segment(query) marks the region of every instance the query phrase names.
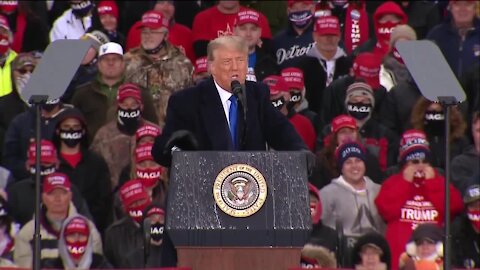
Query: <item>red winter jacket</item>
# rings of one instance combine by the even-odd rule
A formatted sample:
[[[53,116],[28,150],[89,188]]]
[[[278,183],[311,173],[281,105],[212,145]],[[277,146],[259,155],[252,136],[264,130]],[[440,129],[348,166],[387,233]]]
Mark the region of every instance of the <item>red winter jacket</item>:
[[[417,186],[403,178],[402,172],[389,177],[383,184],[375,201],[379,213],[387,223],[386,238],[390,246],[392,257],[392,269],[398,269],[399,259],[400,254],[405,250],[405,246],[411,236],[412,232],[418,224],[425,223],[433,223],[443,225],[444,215],[445,211],[444,204],[444,198],[445,194],[444,185],[445,178],[436,172],[434,178],[426,180],[423,185]],[[457,215],[461,213],[463,209],[463,202],[459,192],[450,184],[450,212],[452,220]]]
[[[292,124],[297,132],[303,140],[304,142],[311,151],[314,151],[315,147],[315,144],[317,135],[313,126],[313,125],[309,119],[302,115],[298,113],[296,113],[289,117],[289,120],[291,124]]]

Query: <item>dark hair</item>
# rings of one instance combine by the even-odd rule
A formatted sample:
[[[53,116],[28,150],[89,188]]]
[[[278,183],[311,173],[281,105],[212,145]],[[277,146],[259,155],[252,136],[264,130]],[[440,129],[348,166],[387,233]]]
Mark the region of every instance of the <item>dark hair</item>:
[[[361,262],[361,258],[360,254],[363,247],[367,244],[373,244],[381,249],[383,253],[380,257],[380,261],[387,265],[387,269],[391,269],[391,252],[388,243],[384,237],[380,234],[376,232],[370,232],[360,237],[354,246],[352,252],[352,262],[355,266]]]
[[[338,138],[337,133],[331,133],[331,134],[327,136],[330,136],[328,143],[321,151],[317,153],[318,160],[319,160],[321,164],[324,164],[325,168],[330,172],[333,178],[339,177],[340,176],[341,168],[337,168],[337,162],[335,154],[335,152],[338,146],[337,140]],[[356,129],[357,137],[357,141],[359,140],[360,136],[358,129]]]
[[[430,101],[423,97],[420,97],[417,101],[412,109],[411,118],[411,123],[413,128],[420,130],[425,131],[425,113],[429,106],[435,102]],[[467,126],[466,122],[463,117],[463,116],[458,107],[452,107],[450,117],[450,130],[451,134],[450,138],[450,142],[463,137],[465,133]]]

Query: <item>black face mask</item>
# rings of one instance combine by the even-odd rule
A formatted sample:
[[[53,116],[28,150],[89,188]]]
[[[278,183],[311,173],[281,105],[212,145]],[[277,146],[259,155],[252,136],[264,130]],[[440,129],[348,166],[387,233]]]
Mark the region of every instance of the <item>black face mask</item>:
[[[444,134],[445,126],[445,116],[443,112],[431,111],[426,111],[425,116],[425,129],[426,133],[432,135],[437,136],[442,135]]]
[[[291,96],[290,103],[296,104],[301,102],[302,96],[301,92],[290,92]]]
[[[40,174],[41,176],[45,176],[53,173],[57,170],[56,169],[55,165],[46,166],[42,165],[40,167]],[[31,166],[30,169],[30,174],[34,176],[36,171],[35,168],[35,166]]]
[[[372,109],[372,105],[370,104],[366,104],[359,102],[357,103],[347,103],[347,110],[349,114],[350,115],[354,118],[358,120],[362,120],[368,117],[371,113]]]
[[[271,100],[272,105],[279,110],[281,110],[285,104],[285,100],[284,97],[282,97],[275,99]]]
[[[288,102],[286,106],[287,107],[287,111],[290,113],[288,114],[292,113],[292,114],[294,113],[294,109],[295,103],[289,102]]]
[[[68,147],[72,148],[79,144],[80,143],[83,136],[83,130],[60,130],[59,134],[60,138],[61,141],[65,143]]]
[[[71,4],[72,13],[76,16],[79,17],[85,17],[90,11],[93,7],[93,4],[89,1],[82,1],[82,2],[74,4]]]
[[[44,104],[43,106],[42,104],[42,109],[47,112],[51,112],[58,104]]]
[[[117,126],[119,130],[126,134],[131,136],[131,135],[135,134],[136,131],[139,126],[140,122],[141,113],[140,109],[129,109],[125,110],[120,108],[118,108],[117,115],[118,115],[117,120]]]
[[[156,48],[150,49],[142,49],[144,50],[146,54],[155,54],[159,52],[160,52],[160,50],[164,47],[165,41],[162,41]]]
[[[156,242],[158,242],[162,240],[163,238],[164,228],[164,224],[159,223],[155,223],[151,225],[150,231],[151,239]]]

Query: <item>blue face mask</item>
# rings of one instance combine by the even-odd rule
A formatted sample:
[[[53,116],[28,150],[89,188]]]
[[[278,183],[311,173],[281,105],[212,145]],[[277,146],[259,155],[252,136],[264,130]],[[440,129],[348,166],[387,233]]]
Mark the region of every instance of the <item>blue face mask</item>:
[[[307,27],[312,20],[313,16],[312,12],[309,10],[306,10],[302,11],[298,11],[289,13],[288,18],[289,16],[289,19],[295,26],[299,28],[303,28]]]

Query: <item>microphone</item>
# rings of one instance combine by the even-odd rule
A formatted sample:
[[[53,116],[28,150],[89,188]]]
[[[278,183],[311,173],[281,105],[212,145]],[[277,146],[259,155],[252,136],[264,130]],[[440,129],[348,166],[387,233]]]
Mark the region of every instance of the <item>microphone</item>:
[[[240,82],[236,80],[233,80],[231,83],[231,88],[234,95],[238,98],[239,98],[243,91],[242,86]]]
[[[243,124],[244,122],[241,144],[243,146],[245,145],[245,141],[247,125],[247,114],[248,108],[247,110],[246,94],[244,90],[244,86],[237,80],[233,80],[231,83],[231,88],[233,93],[237,98],[241,104],[243,109]]]

